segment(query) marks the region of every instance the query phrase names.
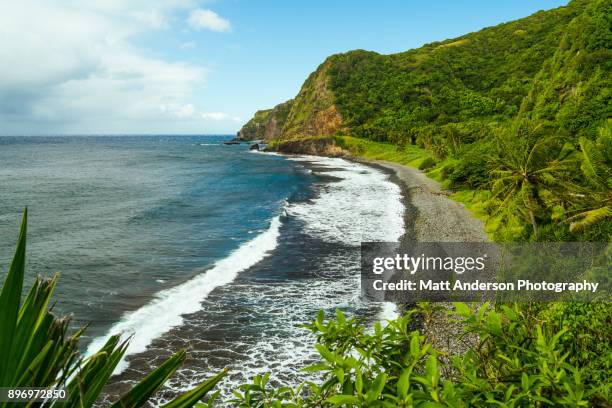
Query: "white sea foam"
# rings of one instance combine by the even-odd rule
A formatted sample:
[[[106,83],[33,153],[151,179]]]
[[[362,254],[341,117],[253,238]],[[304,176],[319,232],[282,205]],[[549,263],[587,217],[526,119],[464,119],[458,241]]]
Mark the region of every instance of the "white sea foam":
[[[259,150],[249,150],[249,153],[266,155],[273,156],[283,156],[283,155],[276,152],[267,151]]]
[[[191,350],[191,355],[200,360],[206,359],[208,353],[227,352],[231,350],[232,356],[237,361],[227,364],[232,375],[218,385],[224,398],[231,397],[231,392],[241,384],[251,381],[255,375],[271,372],[270,380],[279,384],[294,386],[303,381],[316,381],[321,378],[318,373],[305,373],[301,371],[304,366],[319,359],[313,345],[316,341],[316,336],[298,324],[310,321],[320,309],[333,313],[335,307],[345,311],[366,307],[361,303],[359,287],[359,274],[354,272],[358,269],[359,259],[356,255],[347,260],[346,253],[339,253],[324,259],[325,265],[316,276],[283,282],[260,282],[256,285],[232,283],[233,289],[227,296],[236,297],[236,304],[243,298],[256,300],[257,307],[255,313],[259,316],[266,316],[265,320],[254,318],[251,324],[260,325],[260,336],[254,339],[250,338],[247,342],[240,336],[224,339],[223,349],[215,348],[219,345],[205,345]],[[177,392],[184,392],[215,373],[215,369],[201,371],[181,368],[167,386]],[[203,327],[197,316],[191,315],[186,324],[192,327]],[[350,265],[350,271],[346,267],[347,261]]]
[[[101,348],[109,336],[116,334],[133,335],[125,356],[143,352],[152,341],[177,326],[183,324],[183,315],[197,312],[201,307],[201,303],[211,291],[218,287],[232,282],[239,273],[251,267],[266,257],[268,253],[276,248],[281,223],[279,215],[272,220],[268,229],[253,239],[243,244],[227,257],[215,263],[213,267],[178,286],[159,292],[154,299],[144,306],[123,316],[120,321],[112,326],[105,336],[96,339],[88,346],[87,355],[91,355]],[[128,367],[124,359],[119,365],[115,373],[119,373]]]
[[[288,213],[303,220],[308,233],[328,241],[345,243],[349,245],[358,245],[362,242],[371,241],[385,241],[396,242],[404,232],[403,214],[404,207],[401,201],[401,191],[398,185],[390,181],[388,175],[377,169],[364,165],[347,161],[339,158],[325,158],[313,156],[290,157],[290,160],[308,162],[322,168],[325,175],[336,177],[339,181],[326,184],[318,196],[309,202],[293,204],[286,209]]]
[[[315,340],[314,335],[295,324],[310,321],[320,309],[333,313],[335,307],[350,314],[368,309],[372,311],[371,318],[384,324],[398,316],[396,305],[389,301],[377,305],[364,303],[361,296],[358,254],[352,251],[326,255],[319,260],[317,276],[281,282],[258,282],[257,286],[247,285],[234,288],[233,295],[257,300],[257,312],[274,320],[273,326],[267,320],[261,323],[261,338],[243,348],[241,339],[228,339],[224,347],[234,350],[241,349],[236,364],[228,364],[234,377],[225,379],[219,386],[225,397],[231,396],[230,391],[251,379],[254,375],[272,372],[271,379],[279,384],[295,385],[304,380],[317,381],[318,373],[306,374],[300,371],[303,366],[319,359],[312,345]],[[404,210],[400,188],[390,180],[388,175],[378,169],[340,159],[305,156],[288,158],[302,163],[312,169],[313,173],[333,176],[339,180],[321,184],[317,196],[309,201],[284,203],[287,215],[301,220],[305,233],[327,242],[344,244],[353,247],[366,240],[397,241],[404,232],[403,217]],[[170,384],[176,391],[183,391],[203,380],[214,372],[201,372],[196,374],[179,369],[177,381]],[[188,323],[196,327],[201,327],[197,320]]]
[[[401,191],[398,185],[390,181],[388,175],[375,168],[337,158],[325,158],[314,156],[298,156],[290,160],[308,162],[324,169],[324,174],[339,178],[339,182],[328,184],[318,197],[307,203],[302,203],[288,207],[287,212],[304,220],[307,230],[318,237],[335,242],[342,242],[352,245],[357,245],[361,242],[374,241],[384,241],[395,242],[405,233],[403,215],[405,209],[401,199]],[[393,302],[384,302],[378,317],[384,323],[398,317],[397,307]]]
[[[392,302],[382,302],[382,308],[379,314],[379,317],[383,325],[387,325],[387,321],[396,319],[399,315],[396,304]]]

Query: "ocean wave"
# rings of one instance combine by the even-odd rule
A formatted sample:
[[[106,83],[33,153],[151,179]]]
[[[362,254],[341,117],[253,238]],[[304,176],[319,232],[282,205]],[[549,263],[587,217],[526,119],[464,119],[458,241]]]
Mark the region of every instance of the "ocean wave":
[[[379,313],[379,319],[383,325],[386,325],[389,320],[396,320],[399,316],[398,308],[396,304],[392,302],[382,302],[381,309]]]
[[[285,156],[279,153],[270,151],[254,150],[249,150],[249,153],[255,154],[259,154],[271,156]]]
[[[322,309],[331,317],[337,307],[351,316],[369,314],[369,306],[363,302],[360,296],[359,275],[359,258],[355,251],[335,253],[327,255],[321,268],[314,274],[302,275],[301,279],[282,281],[270,281],[262,280],[255,286],[238,279],[230,285],[220,289],[216,296],[224,299],[222,305],[216,304],[213,296],[205,300],[206,309],[240,305],[246,298],[258,305],[253,310],[233,312],[238,321],[246,314],[250,315],[249,330],[241,335],[225,337],[221,340],[211,341],[203,336],[194,341],[185,337],[181,340],[191,346],[190,354],[198,366],[180,367],[175,376],[166,386],[175,393],[184,392],[212,375],[221,367],[228,367],[231,374],[218,385],[224,399],[231,397],[231,391],[252,380],[253,376],[271,372],[270,381],[275,385],[297,386],[301,381],[320,381],[320,374],[300,371],[303,367],[318,360],[318,354],[313,345],[316,341],[316,336],[300,325],[309,321]],[[192,333],[203,327],[210,327],[210,318],[201,312],[189,316],[184,327],[184,334]],[[228,358],[221,364],[209,364],[211,357],[219,359],[221,354]],[[173,338],[181,337],[181,332],[173,332]],[[377,319],[373,312],[370,317]],[[160,399],[159,404],[166,401]]]
[[[183,315],[194,313],[201,309],[201,302],[216,288],[227,284],[233,281],[239,273],[258,263],[276,248],[281,224],[280,215],[273,218],[268,229],[253,239],[243,244],[227,257],[216,262],[213,267],[178,286],[159,292],[152,301],[138,309],[126,314],[108,330],[107,334],[93,340],[88,347],[86,354],[91,355],[101,348],[110,335],[121,334],[125,336],[134,335],[123,359],[116,369],[115,375],[126,369],[128,365],[125,361],[126,356],[146,351],[148,345],[155,339],[174,328],[183,324]]]
[[[399,186],[389,180],[389,176],[378,169],[338,158],[328,158],[313,156],[289,157],[289,160],[307,162],[314,166],[314,172],[333,177],[339,180],[326,184],[321,190],[318,196],[310,201],[292,204],[287,209],[288,213],[303,220],[306,229],[310,234],[327,241],[343,243],[354,246],[366,241],[383,241],[396,242],[404,233],[403,219],[404,207]]]

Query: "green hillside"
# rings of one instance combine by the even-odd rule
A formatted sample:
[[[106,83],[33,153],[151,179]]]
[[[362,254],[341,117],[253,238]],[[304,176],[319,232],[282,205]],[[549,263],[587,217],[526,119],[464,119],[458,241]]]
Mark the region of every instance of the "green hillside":
[[[612,2],[598,1],[588,7],[567,26],[552,58],[548,59],[536,77],[534,85],[523,102],[520,116],[550,122],[553,127],[570,135],[594,136],[602,119],[612,117],[612,107],[610,103],[612,84],[611,74],[612,70]]]
[[[272,109],[260,110],[255,113],[254,117],[245,124],[238,133],[237,138],[245,140],[258,140],[279,138],[292,106],[293,100],[289,100],[276,106]]]
[[[325,149],[313,149],[312,139],[303,145],[307,153],[339,152],[339,148],[330,149],[329,144],[342,145],[342,136],[392,145],[400,153],[411,145],[425,149],[429,158],[425,166],[448,187],[457,190],[478,190],[478,201],[486,201],[483,211],[500,229],[497,239],[547,238],[552,239],[592,239],[609,238],[612,209],[609,191],[610,155],[600,153],[610,151],[610,129],[607,120],[612,117],[610,103],[612,47],[612,2],[603,0],[574,0],[564,7],[536,13],[525,18],[397,54],[385,55],[359,50],[331,56],[310,75],[293,101],[282,127],[274,136],[266,136],[277,149],[298,152],[300,140],[316,138]],[[245,128],[257,120],[266,126],[274,115],[260,118],[256,116]],[[534,172],[523,182],[513,176]],[[597,201],[587,198],[597,191]],[[359,154],[354,148],[347,153]]]
[[[430,44],[418,49],[388,56],[362,51],[357,51],[331,57],[333,64],[329,73],[331,87],[336,95],[336,102],[353,135],[380,141],[389,141],[395,143],[417,142],[441,149],[450,149],[452,144],[442,148],[446,141],[434,140],[439,133],[452,132],[469,139],[476,137],[484,124],[493,121],[505,121],[516,115],[523,99],[528,93],[535,77],[547,59],[553,55],[561,33],[578,11],[573,7],[564,7],[547,12],[540,12],[526,18],[453,39]]]

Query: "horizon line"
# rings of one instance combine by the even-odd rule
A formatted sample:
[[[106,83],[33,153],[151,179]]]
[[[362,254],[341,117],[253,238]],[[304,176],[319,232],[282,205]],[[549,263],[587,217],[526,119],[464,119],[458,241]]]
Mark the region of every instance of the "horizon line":
[[[94,133],[67,133],[65,134],[0,134],[0,137],[123,137],[146,136],[151,136],[153,137],[158,136],[191,137],[196,136],[209,137],[230,136],[235,137],[235,133]]]

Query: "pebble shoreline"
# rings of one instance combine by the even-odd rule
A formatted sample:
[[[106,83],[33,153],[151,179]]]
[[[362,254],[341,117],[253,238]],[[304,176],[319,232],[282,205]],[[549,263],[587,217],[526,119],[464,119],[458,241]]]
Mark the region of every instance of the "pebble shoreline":
[[[371,161],[359,159],[352,159],[358,162],[378,168],[390,174],[391,181],[396,182],[402,190],[403,199],[406,210],[404,215],[405,233],[401,240],[424,242],[483,242],[488,241],[483,222],[472,215],[461,203],[451,200],[438,182],[429,178],[420,170],[396,163],[383,161]],[[461,325],[448,317],[446,311],[453,307],[448,303],[435,303],[430,314],[418,321],[416,325],[435,348],[450,356],[464,354],[467,349],[475,344],[478,340],[475,335],[463,336]],[[410,305],[398,305],[400,310],[410,308]]]

